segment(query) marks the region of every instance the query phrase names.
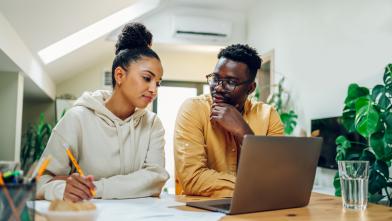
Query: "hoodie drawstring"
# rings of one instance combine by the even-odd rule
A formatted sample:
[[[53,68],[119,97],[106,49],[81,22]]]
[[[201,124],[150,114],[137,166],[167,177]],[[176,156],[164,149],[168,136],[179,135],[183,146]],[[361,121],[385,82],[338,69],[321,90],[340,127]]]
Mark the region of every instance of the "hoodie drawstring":
[[[120,172],[121,174],[125,174],[124,157],[124,150],[123,146],[122,137],[120,126],[118,122],[116,121],[114,122],[117,132],[117,140],[118,140],[120,155],[119,153],[120,159]]]
[[[131,154],[134,156],[138,156],[136,155],[137,153],[138,147],[136,145],[136,139],[135,126],[135,122],[134,118],[132,118],[129,123],[130,128],[131,140],[131,146],[133,147],[132,149],[133,153]],[[135,168],[135,164],[137,160],[138,159],[134,159],[132,162],[131,168]]]

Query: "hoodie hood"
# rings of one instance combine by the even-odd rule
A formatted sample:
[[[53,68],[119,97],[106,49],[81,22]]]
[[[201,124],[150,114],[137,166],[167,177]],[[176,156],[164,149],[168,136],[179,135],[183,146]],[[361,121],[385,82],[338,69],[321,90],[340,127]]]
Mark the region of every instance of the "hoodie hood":
[[[118,117],[112,113],[109,109],[107,109],[104,102],[112,96],[112,92],[105,90],[98,90],[93,92],[84,92],[82,96],[75,102],[74,106],[82,106],[94,111],[94,113],[110,126],[113,127],[120,126],[124,124],[133,122],[133,126],[136,127],[139,122],[146,112],[144,109],[140,109],[136,108],[135,112],[127,118],[123,120]]]

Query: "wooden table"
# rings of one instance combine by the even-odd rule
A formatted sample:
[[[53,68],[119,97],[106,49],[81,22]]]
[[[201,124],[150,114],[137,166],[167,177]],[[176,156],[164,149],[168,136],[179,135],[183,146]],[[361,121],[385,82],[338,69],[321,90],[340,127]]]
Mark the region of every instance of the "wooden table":
[[[257,220],[280,221],[292,220],[297,221],[310,221],[314,220],[321,221],[334,221],[338,220],[349,221],[383,221],[392,220],[392,207],[388,207],[374,204],[369,204],[367,210],[363,211],[356,211],[343,209],[342,206],[341,198],[317,193],[312,193],[311,199],[309,205],[306,207],[290,209],[271,211],[238,215],[226,216],[221,219],[223,221],[240,221]],[[204,198],[196,197],[176,196],[176,201],[182,202],[205,199]],[[174,208],[178,210],[195,211],[204,211],[195,208],[184,206],[178,206]],[[46,219],[37,215],[36,217],[36,221],[43,221]]]
[[[374,204],[368,204],[366,211],[358,211],[348,210],[343,208],[341,198],[318,193],[312,193],[309,205],[305,207],[281,210],[254,213],[237,215],[227,216],[223,217],[222,221],[239,221],[252,220],[283,221],[287,220],[304,221],[334,221],[338,220],[351,221],[392,221],[392,207]],[[182,202],[192,200],[200,200],[199,198],[193,197],[178,196],[177,200]],[[197,209],[184,206],[178,209],[193,210],[197,210]]]

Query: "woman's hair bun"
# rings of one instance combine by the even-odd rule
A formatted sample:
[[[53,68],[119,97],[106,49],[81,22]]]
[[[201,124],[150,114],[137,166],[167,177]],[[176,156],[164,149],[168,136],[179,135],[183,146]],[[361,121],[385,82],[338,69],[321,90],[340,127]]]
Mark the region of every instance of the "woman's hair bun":
[[[117,43],[116,43],[115,47],[116,49],[115,54],[117,55],[121,50],[128,49],[140,48],[147,47],[151,46],[152,40],[152,35],[150,31],[146,29],[146,28],[143,24],[132,22],[134,23],[129,23],[124,26],[121,33],[118,37]]]

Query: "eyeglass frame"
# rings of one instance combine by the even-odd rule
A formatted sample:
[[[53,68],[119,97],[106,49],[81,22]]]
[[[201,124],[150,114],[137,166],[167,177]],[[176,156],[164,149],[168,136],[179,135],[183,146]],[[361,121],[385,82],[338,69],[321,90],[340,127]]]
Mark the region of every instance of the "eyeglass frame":
[[[207,82],[209,86],[213,86],[215,87],[221,84],[222,88],[223,88],[227,91],[231,91],[229,92],[235,91],[236,87],[241,85],[254,82],[254,80],[250,79],[237,83],[235,85],[228,83],[233,79],[218,79],[215,85],[211,84],[208,79],[211,78],[212,78],[212,81],[210,82],[214,82],[213,77],[213,76],[218,74],[214,73],[211,73],[204,76],[207,78]],[[234,88],[230,90],[228,88],[227,90],[227,85],[235,86],[234,87]],[[225,86],[224,84],[225,81]]]

